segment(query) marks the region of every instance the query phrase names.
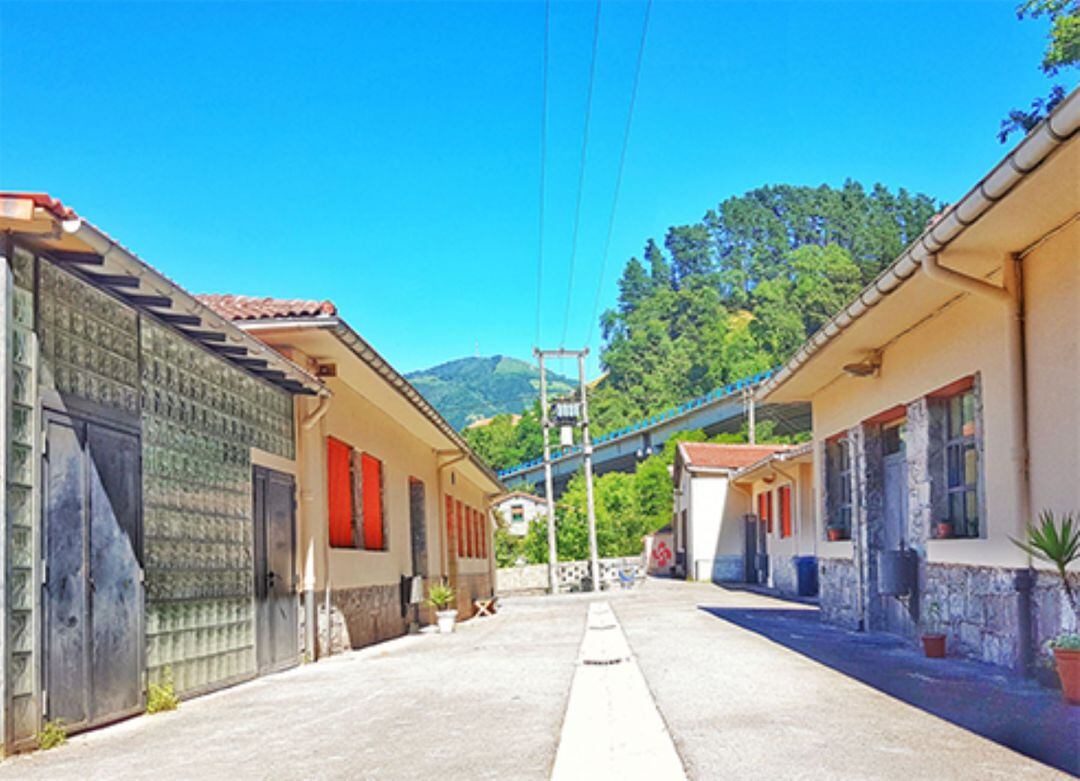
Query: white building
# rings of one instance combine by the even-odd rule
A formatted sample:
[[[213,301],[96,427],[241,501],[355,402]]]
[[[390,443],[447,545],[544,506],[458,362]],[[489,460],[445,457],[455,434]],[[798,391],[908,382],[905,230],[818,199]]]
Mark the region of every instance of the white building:
[[[511,535],[523,537],[528,533],[529,528],[533,521],[547,515],[546,501],[542,498],[522,491],[516,491],[505,496],[495,503],[494,508],[503,518]]]
[[[738,487],[732,479],[734,473],[786,448],[780,445],[684,443],[677,447],[673,473],[674,491],[673,521],[676,575],[698,580],[743,582],[748,579],[747,537],[745,516],[751,514],[751,498],[748,492]]]

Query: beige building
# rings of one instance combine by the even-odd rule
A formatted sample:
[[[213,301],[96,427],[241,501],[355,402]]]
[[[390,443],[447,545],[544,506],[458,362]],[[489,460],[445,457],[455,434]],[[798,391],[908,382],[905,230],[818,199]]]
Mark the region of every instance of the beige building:
[[[930,603],[938,607],[949,635],[950,650],[1000,664],[1027,667],[1040,643],[1074,621],[1050,573],[1010,541],[1025,534],[1025,524],[1045,509],[1061,513],[1080,509],[1080,342],[1080,94],[1074,92],[959,201],[939,214],[923,234],[850,304],[814,335],[758,394],[770,403],[810,401],[813,414],[816,536],[823,615],[833,622],[914,637]]]
[[[358,647],[404,633],[412,622],[427,623],[430,611],[419,603],[429,583],[446,579],[456,589],[461,617],[471,616],[475,599],[493,595],[492,500],[506,489],[432,406],[339,316],[331,302],[310,302],[228,296],[203,296],[200,300],[326,383],[327,394],[298,403],[296,477],[300,490],[296,570],[300,574],[307,628],[318,614],[319,652],[326,653],[326,645]],[[311,628],[305,631],[305,648],[315,647]]]
[[[682,442],[677,446],[673,470],[674,494],[673,519],[674,575],[688,579],[718,582],[743,582],[751,579],[755,564],[756,520],[751,514],[750,494],[733,481],[736,471],[786,448],[774,445],[719,444]]]
[[[816,539],[813,506],[813,446],[809,443],[793,448],[779,450],[733,473],[731,480],[750,500],[750,515],[747,519],[747,580],[774,589],[782,595],[812,596],[816,594]]]

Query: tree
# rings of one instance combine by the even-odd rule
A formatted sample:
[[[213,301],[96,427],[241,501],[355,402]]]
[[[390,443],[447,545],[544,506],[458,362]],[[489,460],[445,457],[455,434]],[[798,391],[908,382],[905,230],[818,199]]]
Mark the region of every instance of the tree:
[[[1017,19],[1046,17],[1050,22],[1048,41],[1040,67],[1045,75],[1052,77],[1080,64],[1080,0],[1026,0],[1017,7]],[[1001,143],[1005,143],[1011,134],[1017,131],[1028,132],[1052,111],[1064,99],[1066,92],[1062,85],[1054,83],[1046,97],[1039,97],[1033,100],[1029,109],[1012,109],[1001,123],[998,138]]]

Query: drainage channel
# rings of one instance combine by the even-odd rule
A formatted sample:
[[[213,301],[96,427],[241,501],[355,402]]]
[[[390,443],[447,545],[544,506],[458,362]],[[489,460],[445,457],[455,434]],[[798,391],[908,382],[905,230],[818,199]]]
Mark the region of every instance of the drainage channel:
[[[609,602],[591,603],[551,777],[555,781],[608,779],[686,779],[685,770]]]

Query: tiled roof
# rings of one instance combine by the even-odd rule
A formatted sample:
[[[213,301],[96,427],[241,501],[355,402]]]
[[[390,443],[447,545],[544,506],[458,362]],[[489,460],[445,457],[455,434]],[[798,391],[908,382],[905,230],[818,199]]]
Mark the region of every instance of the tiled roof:
[[[338,314],[335,305],[329,300],[319,301],[292,299],[281,299],[225,294],[201,294],[196,296],[199,301],[224,317],[235,321],[248,320],[300,318],[305,317],[332,316]]]
[[[61,201],[52,197],[46,193],[38,193],[8,191],[0,192],[0,198],[7,197],[29,199],[38,207],[48,211],[56,217],[63,220],[76,218],[75,212],[69,207],[63,205]]]
[[[683,442],[680,446],[690,467],[722,469],[737,469],[753,464],[774,453],[789,449],[789,445],[763,445],[696,443]]]

